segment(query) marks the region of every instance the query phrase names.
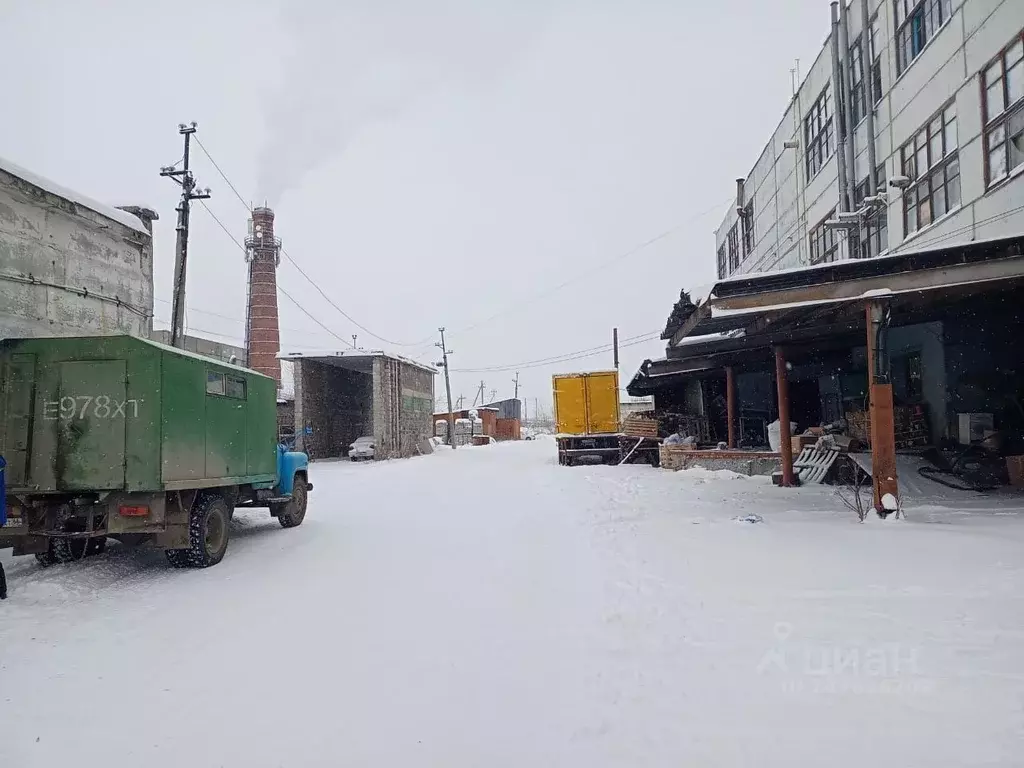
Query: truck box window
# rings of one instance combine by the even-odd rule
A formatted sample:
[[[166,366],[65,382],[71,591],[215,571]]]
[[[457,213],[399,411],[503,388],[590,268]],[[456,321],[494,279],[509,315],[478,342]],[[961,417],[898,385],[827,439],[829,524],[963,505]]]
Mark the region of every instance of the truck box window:
[[[225,379],[224,375],[216,372],[208,371],[207,374],[207,381],[206,390],[208,394],[225,395]]]
[[[225,379],[226,396],[244,400],[246,397],[246,383],[243,379],[227,376]]]

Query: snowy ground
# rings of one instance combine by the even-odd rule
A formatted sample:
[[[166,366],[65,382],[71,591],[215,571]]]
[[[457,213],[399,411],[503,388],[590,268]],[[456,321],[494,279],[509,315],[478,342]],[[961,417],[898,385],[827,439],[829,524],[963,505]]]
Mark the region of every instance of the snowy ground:
[[[310,512],[303,527],[286,531],[257,513],[237,521],[226,561],[205,571],[171,571],[158,553],[117,550],[80,565],[42,570],[30,559],[5,557],[12,598],[0,605],[0,766],[208,767],[337,766],[901,766],[1020,765],[1024,738],[1024,516],[978,506],[968,513],[918,507],[906,521],[860,523],[823,488],[788,490],[699,470],[675,474],[643,467],[559,468],[550,440],[439,452],[431,457],[369,465],[315,464]],[[761,524],[735,522],[733,516],[762,514]]]

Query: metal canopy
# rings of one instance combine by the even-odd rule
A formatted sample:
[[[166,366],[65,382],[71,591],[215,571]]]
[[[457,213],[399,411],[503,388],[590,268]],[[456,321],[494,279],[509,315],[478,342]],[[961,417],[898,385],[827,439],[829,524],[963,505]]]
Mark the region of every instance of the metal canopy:
[[[715,376],[724,366],[762,365],[770,359],[772,346],[786,346],[798,354],[802,350],[815,353],[861,345],[866,335],[864,305],[870,299],[885,299],[892,313],[893,326],[916,324],[946,317],[963,305],[983,294],[997,300],[1016,301],[1024,279],[1024,259],[1020,242],[982,244],[940,255],[923,263],[924,254],[840,263],[821,268],[757,275],[717,283],[709,300],[700,306],[676,333],[666,350],[666,359],[645,364],[626,388],[632,394],[645,394],[670,378]]]
[[[713,288],[710,299],[698,307],[671,339],[669,347],[674,347],[689,336],[721,333],[747,328],[752,319],[758,318],[765,323],[791,310],[818,305],[862,301],[924,291],[941,291],[962,286],[1024,277],[1022,240],[975,244],[953,250],[880,257],[875,259],[845,261],[801,269],[745,276],[721,281]]]

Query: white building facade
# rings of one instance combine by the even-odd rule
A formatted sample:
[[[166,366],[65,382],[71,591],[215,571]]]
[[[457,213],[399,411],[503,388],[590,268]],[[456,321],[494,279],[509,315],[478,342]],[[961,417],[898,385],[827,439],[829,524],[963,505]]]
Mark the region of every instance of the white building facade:
[[[833,23],[827,40],[790,102],[779,125],[749,174],[737,183],[737,200],[715,233],[718,278],[880,255],[954,248],[967,242],[1024,238],[1024,0],[852,0],[843,8],[833,2]]]

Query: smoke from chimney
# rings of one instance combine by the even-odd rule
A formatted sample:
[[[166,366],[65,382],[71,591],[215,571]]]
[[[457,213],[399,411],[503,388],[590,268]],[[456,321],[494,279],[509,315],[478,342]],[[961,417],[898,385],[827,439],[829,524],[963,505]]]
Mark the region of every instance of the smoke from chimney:
[[[259,161],[259,190],[274,206],[285,192],[299,184],[306,173],[335,154],[343,152],[360,131],[373,124],[401,114],[416,101],[428,97],[449,80],[464,86],[485,84],[518,58],[539,31],[552,0],[538,0],[525,8],[501,12],[469,0],[436,0],[430,4],[387,0],[364,3],[331,4],[300,0],[284,5],[283,28],[291,37],[279,90],[263,100],[268,138]]]

